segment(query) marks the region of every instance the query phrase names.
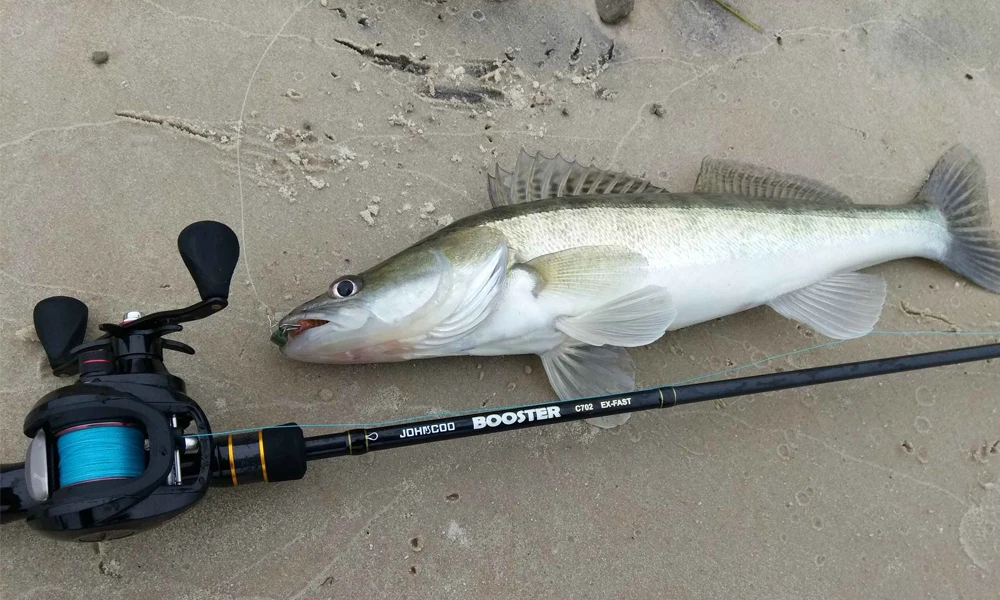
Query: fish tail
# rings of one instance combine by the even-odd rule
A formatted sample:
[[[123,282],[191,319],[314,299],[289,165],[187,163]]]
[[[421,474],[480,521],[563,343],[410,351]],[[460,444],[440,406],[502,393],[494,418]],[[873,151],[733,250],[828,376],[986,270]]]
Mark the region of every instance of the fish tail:
[[[937,209],[946,223],[951,240],[941,260],[945,266],[987,290],[1000,293],[1000,237],[992,225],[985,172],[977,157],[966,148],[957,144],[940,158],[914,201],[927,204]]]

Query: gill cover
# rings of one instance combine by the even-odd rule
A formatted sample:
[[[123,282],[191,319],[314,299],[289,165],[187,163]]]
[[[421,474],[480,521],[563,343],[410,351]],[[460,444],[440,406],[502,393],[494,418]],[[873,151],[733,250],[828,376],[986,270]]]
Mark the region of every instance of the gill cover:
[[[280,321],[292,334],[281,351],[290,358],[312,362],[385,362],[437,355],[473,330],[490,316],[503,290],[508,261],[508,247],[498,232],[488,228],[448,228],[406,249],[355,277],[359,284],[356,292],[348,297],[329,292],[301,305]],[[317,320],[326,323],[306,328],[297,326],[303,320]]]
[[[431,250],[441,266],[442,277],[435,297],[426,309],[434,314],[433,327],[414,336],[408,340],[416,355],[432,354],[456,342],[473,331],[488,318],[495,308],[504,287],[508,265],[508,246],[500,235],[491,229],[483,228],[458,232],[445,244],[440,247],[431,246]]]

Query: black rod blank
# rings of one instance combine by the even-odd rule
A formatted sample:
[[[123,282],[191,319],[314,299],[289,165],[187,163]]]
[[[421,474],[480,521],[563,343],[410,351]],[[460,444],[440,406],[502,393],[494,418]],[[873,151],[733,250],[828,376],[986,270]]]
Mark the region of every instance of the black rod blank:
[[[496,410],[366,429],[360,428],[339,433],[305,438],[306,460],[349,455],[359,455],[367,452],[575,420],[627,413],[719,399],[897,373],[956,364],[1000,358],[1000,342],[984,345],[826,366],[785,372],[674,386],[594,398],[562,401]]]

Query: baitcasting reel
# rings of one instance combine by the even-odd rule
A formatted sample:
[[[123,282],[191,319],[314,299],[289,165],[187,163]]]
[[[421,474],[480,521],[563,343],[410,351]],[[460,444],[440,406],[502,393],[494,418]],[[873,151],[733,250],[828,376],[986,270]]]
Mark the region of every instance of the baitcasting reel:
[[[306,472],[301,429],[292,427],[217,440],[211,436],[206,414],[186,393],[185,381],[169,373],[162,360],[165,349],[194,355],[194,348],[163,336],[183,330],[181,323],[209,317],[227,307],[231,278],[239,257],[239,242],[233,231],[221,223],[205,221],[188,225],[178,237],[178,248],[203,300],[188,307],[145,315],[129,311],[121,323],[99,325],[105,335],[84,344],[89,308],[77,299],[61,296],[45,298],[34,307],[34,326],[55,375],[79,377],[77,382],[45,395],[24,419],[23,432],[31,439],[24,464],[4,464],[0,477],[0,517],[4,523],[23,517],[28,525],[54,538],[91,542],[122,537],[157,526],[200,501],[211,484],[235,485],[240,476],[244,481],[298,479]],[[265,451],[272,464],[266,466]]]

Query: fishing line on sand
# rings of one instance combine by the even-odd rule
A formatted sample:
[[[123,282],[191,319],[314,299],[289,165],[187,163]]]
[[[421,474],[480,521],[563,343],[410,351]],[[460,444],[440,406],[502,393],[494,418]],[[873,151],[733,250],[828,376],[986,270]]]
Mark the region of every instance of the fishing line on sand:
[[[184,437],[207,437],[252,432],[262,429],[299,428],[305,429],[310,428],[360,428],[371,429],[402,424],[429,418],[442,418],[462,416],[466,414],[482,412],[483,407],[474,409],[436,412],[393,420],[363,423],[326,423],[283,425],[237,429],[203,434],[189,434]],[[817,350],[842,344],[854,340],[837,340],[796,350],[773,355],[763,359],[660,386],[634,391],[637,393],[661,387],[678,386],[737,372],[776,360],[803,354]],[[906,331],[894,331],[874,330],[867,335],[913,336],[928,335],[955,336],[1000,336],[1000,331],[949,332],[928,330]],[[551,400],[537,403],[503,406],[492,409],[498,412],[534,408],[551,404]],[[580,398],[581,402],[587,398]]]

